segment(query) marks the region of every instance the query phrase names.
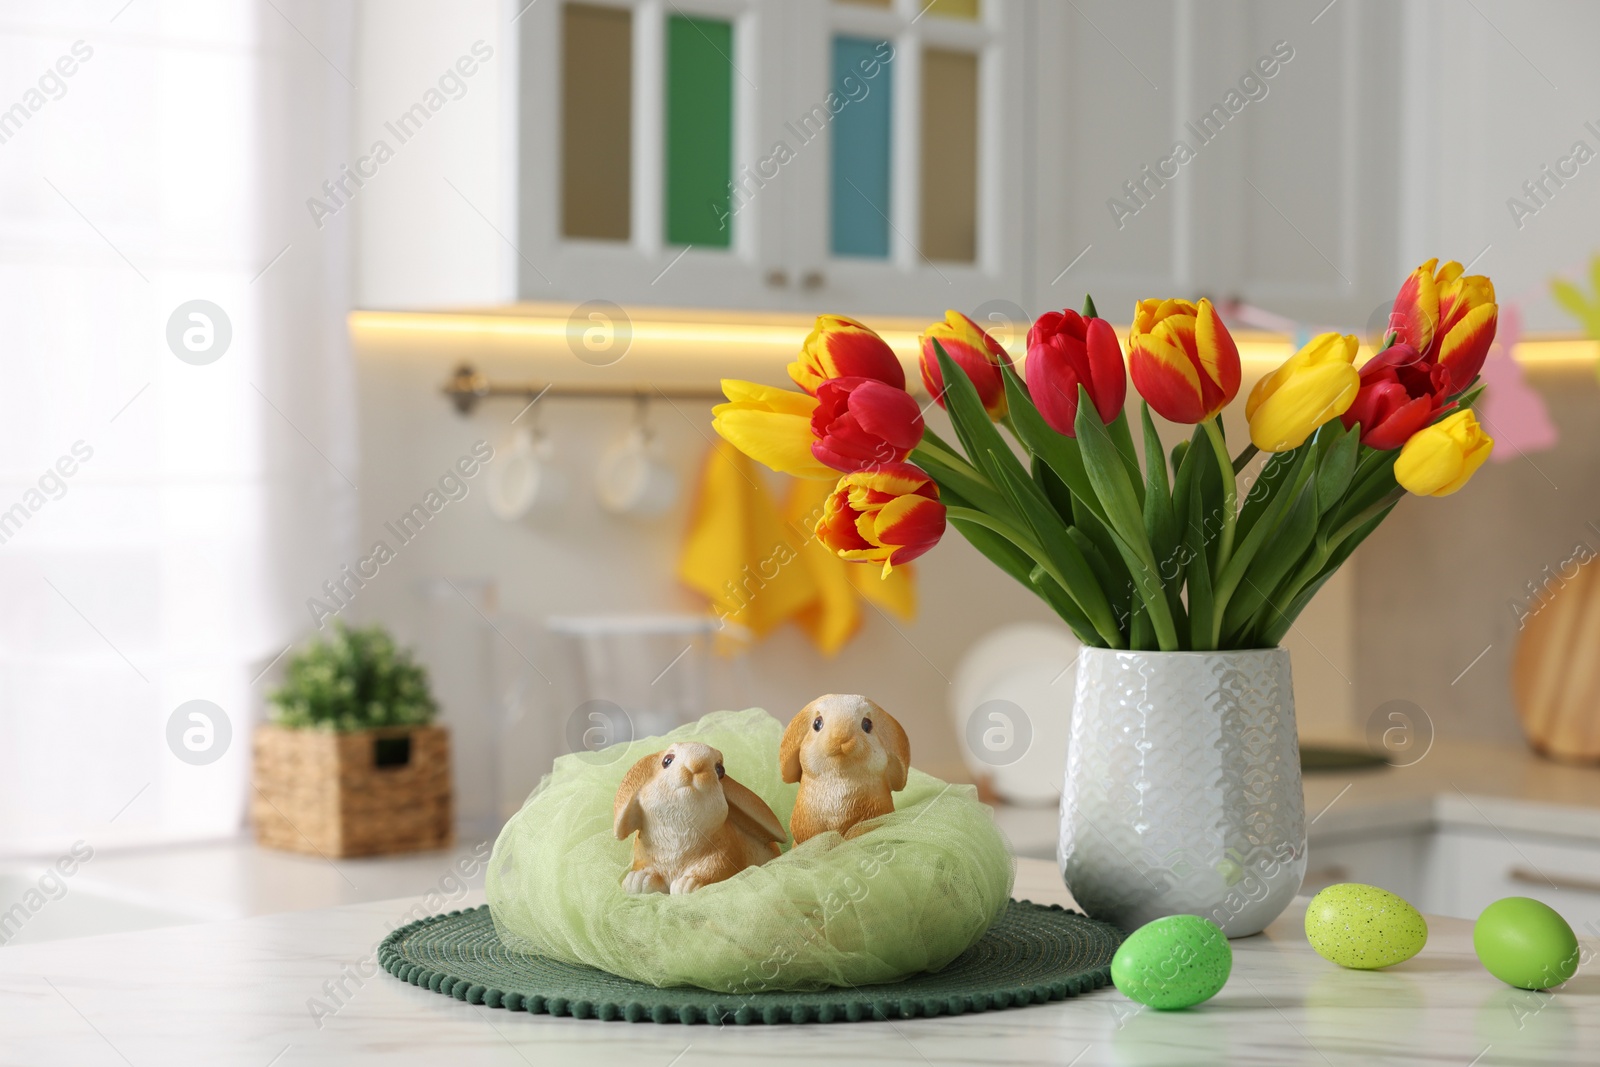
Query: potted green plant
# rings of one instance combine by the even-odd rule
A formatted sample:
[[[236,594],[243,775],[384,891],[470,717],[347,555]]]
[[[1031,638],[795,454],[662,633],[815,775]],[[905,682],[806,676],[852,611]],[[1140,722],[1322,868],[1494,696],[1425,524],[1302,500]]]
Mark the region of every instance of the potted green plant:
[[[379,625],[357,630],[336,622],[332,635],[314,641],[289,659],[284,684],[270,694],[271,719],[254,733],[251,811],[258,842],[270,847],[335,856],[357,856],[441,848],[450,842],[453,819],[448,730],[433,723],[438,709],[430,691],[425,669]]]

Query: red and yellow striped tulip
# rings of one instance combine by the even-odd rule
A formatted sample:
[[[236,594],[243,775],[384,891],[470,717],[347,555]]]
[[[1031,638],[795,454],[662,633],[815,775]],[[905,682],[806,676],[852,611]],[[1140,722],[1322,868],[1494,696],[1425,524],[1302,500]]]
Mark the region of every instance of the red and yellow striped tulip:
[[[1124,408],[1127,383],[1121,348],[1111,325],[1101,318],[1085,318],[1072,310],[1045,313],[1036,320],[1028,334],[1024,373],[1031,398],[1046,423],[1058,432],[1074,438],[1080,384],[1085,387],[1101,421],[1110,424]]]
[[[1413,494],[1440,497],[1449,495],[1461,489],[1491,454],[1494,442],[1480,427],[1472,411],[1466,408],[1418,431],[1406,442],[1395,464],[1394,475],[1398,483]]]
[[[906,383],[904,368],[888,344],[872,330],[856,320],[841,315],[820,315],[803,345],[799,358],[787,367],[791,377],[806,393],[815,395],[823,381],[843,377],[870,378],[903,390]]]
[[[933,343],[937,341],[944,351],[966,374],[973,384],[991,419],[999,420],[1007,414],[1007,402],[1001,368],[1002,363],[1010,366],[1011,360],[1004,348],[972,320],[956,311],[948,310],[944,321],[929,326],[921,336],[921,373],[925,388],[944,407],[944,386]]]
[[[1399,341],[1413,346],[1426,362],[1436,363],[1450,370],[1452,395],[1465,389],[1476,378],[1488,354],[1496,330],[1498,313],[1493,285],[1487,276],[1466,276],[1461,264],[1452,260],[1436,270],[1438,259],[1431,259],[1412,272],[1398,292],[1389,322]]]
[[[1130,373],[1136,389],[1157,413],[1173,423],[1196,424],[1213,417],[1235,397],[1240,385],[1241,370],[1237,347],[1209,299],[1202,299],[1198,305],[1178,299],[1138,301],[1128,343]]]
[[[1330,332],[1317,335],[1269,375],[1258,381],[1247,400],[1246,411],[1252,443],[1263,452],[1280,452],[1298,448],[1320,426],[1345,412],[1357,396],[1361,378],[1352,363],[1359,347],[1356,336]]]
[[[812,456],[835,470],[848,473],[877,465],[900,462],[922,439],[925,424],[917,401],[906,392],[870,378],[836,378],[823,383],[816,392],[817,405],[811,420]]]
[[[812,449],[815,439],[811,425],[819,401],[805,394],[745,381],[724,379],[721,386],[729,402],[713,407],[713,427],[717,433],[751,458],[778,472],[808,478],[834,478],[838,473],[815,457]]]
[[[819,541],[844,560],[883,564],[882,575],[889,576],[894,566],[906,563],[928,551],[939,541],[946,527],[946,509],[939,499],[938,487],[926,473],[910,463],[893,463],[844,475],[826,502],[815,531]]]

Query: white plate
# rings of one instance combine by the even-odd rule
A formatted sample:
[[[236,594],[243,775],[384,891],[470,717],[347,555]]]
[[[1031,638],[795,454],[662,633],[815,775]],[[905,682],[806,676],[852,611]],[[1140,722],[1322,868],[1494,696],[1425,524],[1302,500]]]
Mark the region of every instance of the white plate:
[[[1057,802],[1063,778],[1075,682],[1074,666],[1082,645],[1066,628],[1041,624],[1018,624],[1000,628],[976,642],[962,659],[953,677],[951,713],[964,758],[973,774],[987,776],[1001,798],[1016,804],[1044,805]]]

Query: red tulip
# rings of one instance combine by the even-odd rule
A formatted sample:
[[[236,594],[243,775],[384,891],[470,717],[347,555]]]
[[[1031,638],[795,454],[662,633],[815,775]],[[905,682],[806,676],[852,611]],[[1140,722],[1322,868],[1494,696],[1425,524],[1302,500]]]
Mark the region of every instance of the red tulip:
[[[1444,366],[1425,360],[1412,345],[1399,342],[1375,356],[1359,370],[1360,385],[1356,398],[1340,418],[1347,429],[1359,423],[1361,427],[1361,444],[1380,450],[1393,450],[1401,447],[1419,430],[1433,422],[1436,415],[1448,407],[1447,399],[1455,390],[1450,370]]]
[[[817,406],[810,423],[815,440],[810,449],[815,458],[833,468],[847,473],[888,463],[899,463],[921,441],[925,425],[917,401],[903,390],[869,378],[851,377],[826,380],[816,389]]]
[[[1102,423],[1111,423],[1122,410],[1126,396],[1127,382],[1121,349],[1113,329],[1103,318],[1084,318],[1073,310],[1041,314],[1029,331],[1024,371],[1031,398],[1047,424],[1062,434],[1074,438],[1080,385],[1085,387]]]
[[[938,499],[938,487],[926,473],[912,464],[899,462],[844,475],[826,504],[814,532],[820,541],[841,558],[851,561],[883,563],[883,575],[930,550],[942,537],[946,523],[946,508]]]
[[[1008,409],[1000,363],[1011,364],[1011,359],[1002,346],[970,319],[956,311],[948,310],[944,322],[930,325],[921,336],[921,374],[925,386],[941,407],[945,406],[943,381],[933,344],[936,339],[946,353],[966,374],[973,384],[991,420],[1003,418]]]
[[[837,315],[820,315],[805,341],[798,359],[787,367],[791,377],[805,392],[815,395],[823,381],[841,377],[860,377],[871,378],[901,389],[905,387],[905,371],[892,349],[874,331],[853,319]]]

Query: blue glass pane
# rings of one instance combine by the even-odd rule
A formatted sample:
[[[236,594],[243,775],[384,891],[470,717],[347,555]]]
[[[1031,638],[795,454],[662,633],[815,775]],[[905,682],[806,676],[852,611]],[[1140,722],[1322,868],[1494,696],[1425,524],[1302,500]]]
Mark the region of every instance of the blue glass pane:
[[[894,53],[888,42],[843,36],[833,39],[831,94],[827,102],[802,120],[809,130],[812,122],[832,114],[831,247],[834,255],[885,258],[889,255],[891,100],[892,73],[889,63]]]

